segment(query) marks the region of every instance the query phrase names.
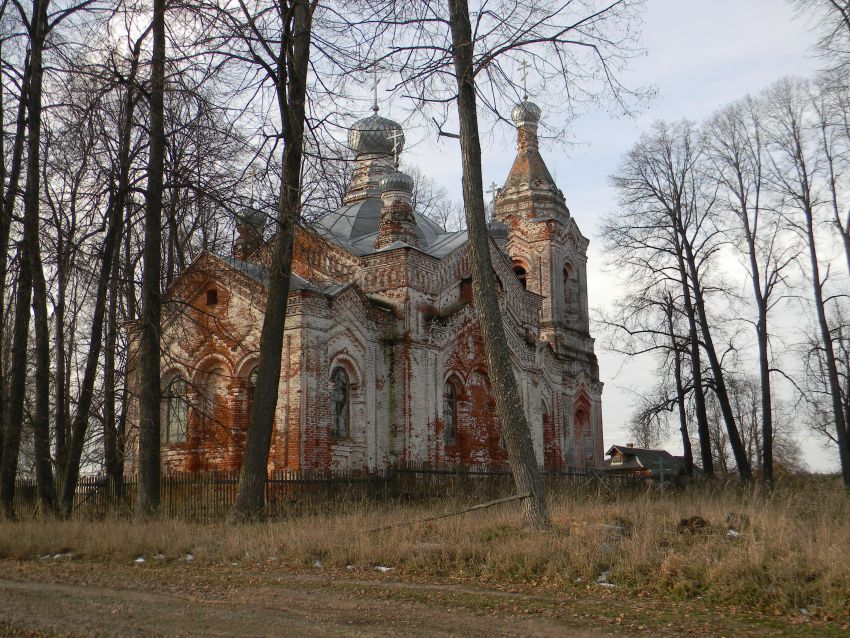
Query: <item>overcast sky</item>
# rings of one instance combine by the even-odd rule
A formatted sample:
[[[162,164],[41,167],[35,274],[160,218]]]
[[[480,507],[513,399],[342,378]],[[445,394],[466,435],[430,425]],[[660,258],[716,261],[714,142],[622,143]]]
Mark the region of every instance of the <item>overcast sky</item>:
[[[612,302],[621,287],[615,272],[607,272],[597,232],[601,215],[615,210],[615,198],[606,178],[616,170],[620,159],[654,120],[688,118],[698,122],[720,107],[749,93],[756,93],[784,75],[812,76],[819,64],[809,51],[814,39],[805,20],[797,18],[786,0],[648,0],[643,26],[643,44],[648,54],[632,62],[625,82],[630,86],[655,86],[659,94],[636,118],[614,119],[604,112],[591,113],[578,119],[571,130],[572,145],[549,144],[542,149],[545,160],[566,197],[568,205],[584,234],[591,239],[588,268],[590,304],[598,309]],[[638,390],[652,375],[655,363],[651,358],[623,362],[621,357],[606,352],[597,344],[601,379],[605,384],[603,399],[605,445],[627,442],[629,438],[624,428],[633,407],[632,390]],[[406,162],[418,165],[445,185],[455,199],[460,199],[460,159],[450,142],[435,143],[424,139],[406,152]],[[484,183],[503,183],[514,157],[512,134],[508,131],[485,141]],[[823,448],[819,440],[801,435],[806,460],[812,469],[821,471],[837,469],[837,453]],[[672,451],[680,450],[680,444],[674,436],[667,447]]]

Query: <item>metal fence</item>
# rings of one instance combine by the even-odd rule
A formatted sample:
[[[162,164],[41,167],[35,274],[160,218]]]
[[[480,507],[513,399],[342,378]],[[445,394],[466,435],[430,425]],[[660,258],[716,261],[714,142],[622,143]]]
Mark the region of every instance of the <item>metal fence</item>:
[[[498,498],[512,493],[515,489],[510,471],[502,468],[436,467],[429,465],[404,464],[372,471],[283,470],[270,472],[266,486],[266,515],[271,518],[332,510],[337,511],[369,501],[412,501],[451,497],[474,499]],[[161,516],[169,518],[210,521],[223,519],[235,503],[239,477],[237,471],[167,474],[161,477]],[[127,476],[119,483],[109,481],[105,475],[80,476],[72,515],[76,518],[98,518],[110,515],[130,515],[138,488],[135,476]],[[578,469],[543,473],[549,491],[594,492],[608,493],[625,489],[647,489],[647,480],[641,477],[609,476],[593,471]],[[36,515],[38,502],[36,481],[24,479],[17,482],[15,493],[15,509],[20,518]]]

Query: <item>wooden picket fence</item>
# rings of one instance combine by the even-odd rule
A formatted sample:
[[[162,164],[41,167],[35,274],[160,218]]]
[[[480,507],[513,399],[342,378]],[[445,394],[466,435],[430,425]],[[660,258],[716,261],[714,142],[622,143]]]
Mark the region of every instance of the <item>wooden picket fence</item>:
[[[511,494],[515,490],[511,474],[506,468],[449,466],[437,466],[422,464],[402,464],[383,469],[368,471],[283,470],[270,472],[266,487],[266,515],[271,518],[310,513],[342,510],[369,501],[409,501],[451,497],[479,500],[498,498]],[[223,520],[234,504],[238,485],[238,471],[165,474],[161,479],[161,513],[162,517],[201,521]],[[135,476],[125,477],[121,485],[112,484],[103,474],[80,476],[72,515],[77,518],[95,518],[131,515],[138,487]],[[646,489],[646,480],[630,477],[606,476],[592,470],[566,470],[544,473],[549,490],[594,491],[605,493],[625,489]],[[20,518],[29,517],[37,512],[37,491],[35,480],[21,479],[16,483],[15,508]]]

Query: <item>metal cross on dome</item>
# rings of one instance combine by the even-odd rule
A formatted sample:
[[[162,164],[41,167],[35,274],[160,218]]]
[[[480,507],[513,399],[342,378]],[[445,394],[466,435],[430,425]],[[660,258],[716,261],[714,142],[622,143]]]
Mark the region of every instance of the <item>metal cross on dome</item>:
[[[388,136],[392,142],[392,148],[395,166],[398,167],[399,163],[398,155],[399,153],[400,140],[404,135],[402,131],[398,129],[394,129]]]
[[[499,190],[497,184],[494,182],[492,182],[487,193],[491,195],[492,197],[492,202],[495,207],[496,196]]]
[[[527,83],[528,69],[531,68],[527,61],[528,60],[523,60],[519,66],[521,78],[523,83],[524,95],[523,99],[526,100],[528,99],[527,88]]]
[[[373,90],[374,100],[372,109],[376,114],[379,110],[378,101],[378,88],[379,84],[378,73],[378,66],[379,65],[375,64],[372,69],[373,75]]]

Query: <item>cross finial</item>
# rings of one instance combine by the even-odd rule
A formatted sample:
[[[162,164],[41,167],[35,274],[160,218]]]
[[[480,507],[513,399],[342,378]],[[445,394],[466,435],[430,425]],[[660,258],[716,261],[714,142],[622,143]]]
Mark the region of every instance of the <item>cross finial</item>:
[[[527,88],[527,82],[528,70],[530,66],[527,61],[528,60],[523,60],[519,66],[520,70],[520,74],[522,79],[523,85],[524,95],[523,99],[526,100],[528,99]]]
[[[492,196],[492,203],[495,207],[496,196],[499,190],[497,184],[494,182],[492,182],[487,192]]]
[[[373,90],[374,100],[372,109],[376,114],[379,110],[378,101],[378,88],[379,84],[378,73],[378,66],[379,65],[375,64],[372,69],[373,75]]]
[[[394,129],[389,135],[389,137],[392,141],[392,145],[394,162],[397,169],[399,164],[398,154],[399,156],[400,139],[403,138],[403,132],[398,129]]]

